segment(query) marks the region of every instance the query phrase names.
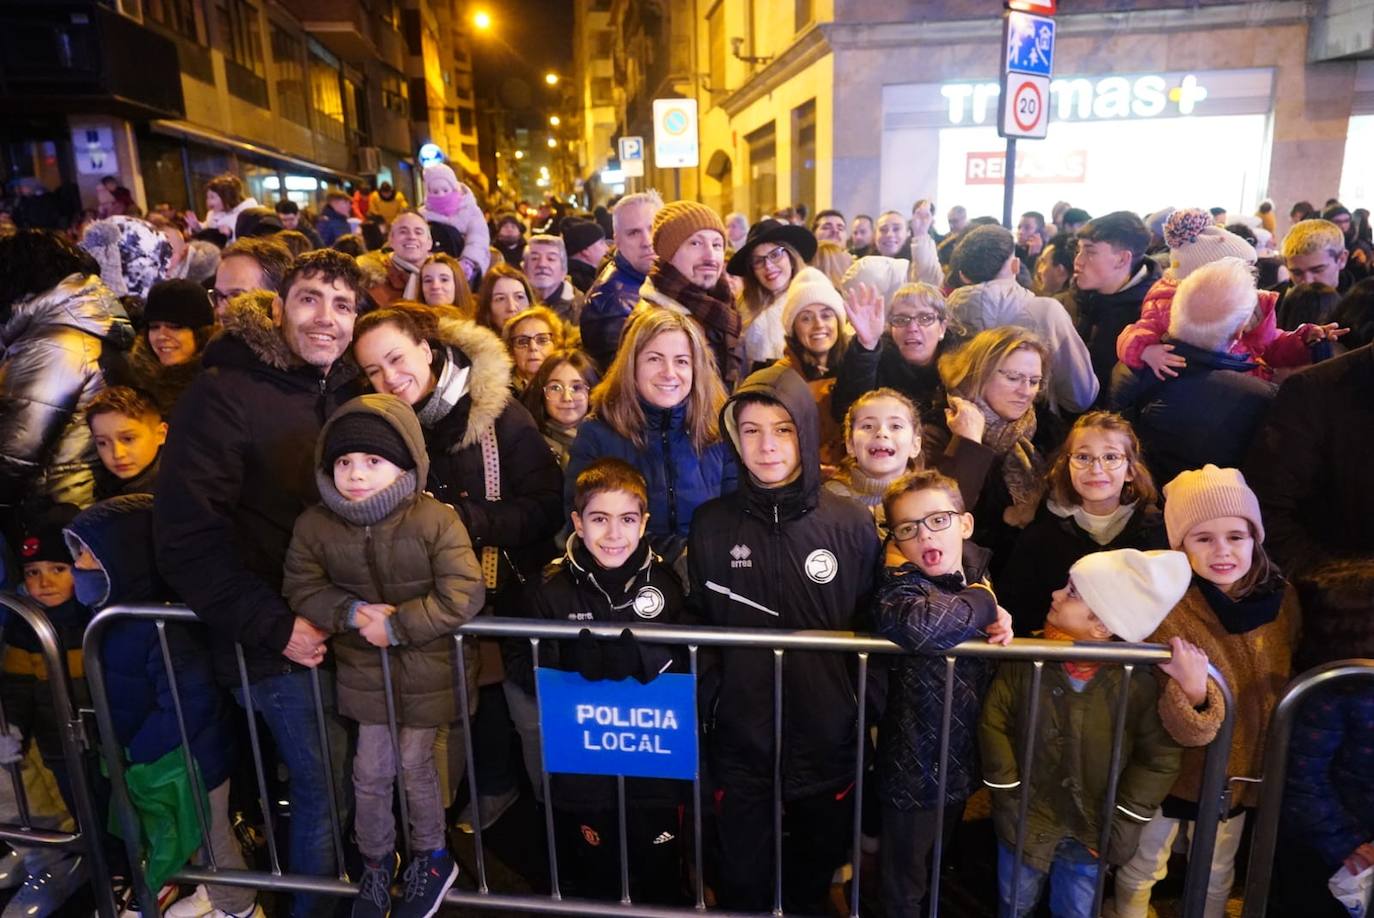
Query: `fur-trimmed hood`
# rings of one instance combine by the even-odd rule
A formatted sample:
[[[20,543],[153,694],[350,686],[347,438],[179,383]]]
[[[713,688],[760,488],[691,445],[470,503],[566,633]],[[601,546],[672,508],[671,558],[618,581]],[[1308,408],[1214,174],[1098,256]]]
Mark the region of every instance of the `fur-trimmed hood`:
[[[129,368],[137,385],[152,395],[164,413],[164,417],[170,417],[171,410],[182,393],[200,371],[202,367],[201,353],[198,353],[187,362],[171,366],[163,366],[149,344],[145,330],[136,337],[128,358]]]
[[[270,312],[265,312],[252,296],[237,296],[227,304],[221,315],[221,330],[207,346],[203,356],[206,367],[221,365],[221,353],[225,338],[235,339],[250,350],[259,361],[276,370],[288,372],[305,366],[304,362],[289,349],[280,331],[273,322]]]
[[[438,322],[438,336],[432,344],[451,347],[461,352],[471,365],[467,383],[467,395],[471,400],[467,425],[460,439],[450,447],[455,452],[476,443],[482,432],[496,423],[511,397],[512,360],[503,342],[492,331],[469,320],[442,317]]]

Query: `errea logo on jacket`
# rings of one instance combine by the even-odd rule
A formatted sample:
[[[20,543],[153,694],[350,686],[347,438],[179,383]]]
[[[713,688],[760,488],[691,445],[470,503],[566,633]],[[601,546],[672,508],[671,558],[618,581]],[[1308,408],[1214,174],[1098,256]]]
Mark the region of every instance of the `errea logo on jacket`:
[[[752,568],[752,561],[750,560],[751,550],[748,546],[736,544],[730,551],[731,560],[731,568],[737,569],[742,568]]]

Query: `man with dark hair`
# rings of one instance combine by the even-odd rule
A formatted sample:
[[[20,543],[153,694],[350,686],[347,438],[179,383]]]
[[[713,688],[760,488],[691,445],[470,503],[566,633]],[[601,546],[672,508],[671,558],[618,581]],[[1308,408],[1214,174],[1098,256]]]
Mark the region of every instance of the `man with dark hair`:
[[[1060,232],[1075,234],[1092,219],[1085,210],[1078,208],[1069,208],[1063,212],[1061,221],[1058,227]]]
[[[1103,393],[1110,390],[1112,372],[1117,362],[1116,341],[1123,329],[1140,318],[1141,305],[1145,295],[1161,274],[1158,264],[1145,255],[1151,237],[1150,230],[1137,215],[1119,210],[1091,220],[1077,232],[1078,249],[1074,261],[1074,277],[1071,286],[1058,297],[1075,317],[1076,325],[1092,356],[1092,363]]]
[[[853,220],[850,227],[850,252],[856,259],[871,255],[878,254],[874,244],[874,222],[872,216],[865,214],[859,214]]]
[[[290,250],[284,243],[270,237],[251,237],[236,241],[225,248],[216,271],[214,287],[210,293],[217,319],[221,318],[230,299],[249,290],[278,290],[293,260]]]
[[[811,229],[819,242],[829,241],[842,246],[846,245],[847,229],[845,217],[839,210],[827,209],[818,212],[813,219]]]
[[[960,284],[946,299],[952,316],[972,333],[1008,325],[1022,327],[1036,334],[1049,350],[1050,360],[1047,370],[1050,407],[1076,413],[1087,410],[1098,396],[1099,387],[1087,349],[1061,303],[1048,297],[1035,295],[1016,281],[1021,268],[1011,233],[1001,226],[991,225],[967,229],[957,244],[952,259],[951,283]]]
[[[284,230],[295,230],[302,233],[310,240],[311,248],[321,248],[325,247],[318,231],[306,221],[302,221],[299,207],[295,202],[288,199],[283,199],[276,202],[275,209]]]
[[[222,314],[223,332],[206,345],[202,371],[180,399],[166,447],[154,509],[158,567],[169,584],[213,632],[213,663],[218,680],[232,691],[238,702],[263,716],[289,772],[292,807],[289,853],[290,871],[313,876],[335,875],[324,751],[316,724],[310,670],[324,661],[327,635],[291,611],[281,594],[285,556],[297,515],[318,499],[313,458],[320,427],[333,411],[360,391],[357,368],[344,358],[363,291],[363,276],[351,256],[325,248],[299,257],[286,273],[269,314],[242,300],[229,304]],[[301,894],[293,899],[292,918],[313,918],[333,912],[330,897]],[[333,706],[333,681],[321,673],[326,708]],[[342,748],[330,748],[333,763],[342,762]],[[341,746],[342,732],[331,736],[331,747]],[[241,646],[243,672],[236,663]]]
[[[1034,290],[1042,296],[1055,296],[1069,286],[1073,276],[1073,263],[1077,249],[1077,239],[1069,233],[1059,233],[1049,240],[1035,264]]]
[[[1044,214],[1034,211],[1029,211],[1022,214],[1016,228],[1017,255],[1025,265],[1033,265],[1043,249],[1047,238]]]

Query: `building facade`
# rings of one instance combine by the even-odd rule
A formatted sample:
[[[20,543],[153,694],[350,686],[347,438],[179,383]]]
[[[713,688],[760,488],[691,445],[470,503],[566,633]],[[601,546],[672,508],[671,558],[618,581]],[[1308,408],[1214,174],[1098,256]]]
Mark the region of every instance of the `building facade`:
[[[705,0],[673,4],[617,0],[610,5],[611,28],[626,37],[616,50],[615,135],[645,133],[652,159],[652,125],[644,117],[644,103],[662,95],[695,97],[700,111],[700,164],[657,176],[651,161],[646,183],[756,218],[784,206],[835,207],[849,214],[909,209],[916,198],[933,198],[940,210],[962,203],[974,214],[1000,214],[1006,143],[996,134],[1001,27],[999,3],[977,0]],[[1374,15],[1374,0],[1265,0],[1154,0],[1131,3],[1079,0],[1060,5],[1047,139],[1018,143],[1016,210],[1048,210],[1063,199],[1096,213],[1120,207],[1145,212],[1167,205],[1221,206],[1248,214],[1266,197],[1282,211],[1299,198],[1321,203],[1337,193],[1355,207],[1374,190],[1364,165],[1374,153],[1374,60],[1366,32],[1348,25]],[[637,80],[633,41],[647,10],[690,25],[690,48],[675,62],[668,39],[669,80]],[[584,164],[587,176],[606,166],[593,157]]]
[[[117,5],[87,0],[7,3],[0,15],[0,31],[29,37],[28,53],[0,59],[8,92],[0,100],[6,153],[0,165],[6,180],[33,175],[50,188],[75,186],[85,207],[94,206],[96,184],[112,173],[145,210],[161,201],[203,212],[205,181],[225,171],[241,175],[252,195],[267,204],[285,195],[303,204],[319,202],[326,187],[346,183],[390,181],[412,198],[418,193],[414,154],[422,142],[439,142],[462,174],[478,176],[471,73],[460,0],[121,0]],[[89,73],[82,86],[64,78],[66,48],[77,48]]]

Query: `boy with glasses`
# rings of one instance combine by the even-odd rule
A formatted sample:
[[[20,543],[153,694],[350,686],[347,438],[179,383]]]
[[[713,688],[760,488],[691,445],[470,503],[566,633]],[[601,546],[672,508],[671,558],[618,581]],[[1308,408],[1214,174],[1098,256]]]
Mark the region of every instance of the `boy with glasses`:
[[[994,669],[990,660],[962,656],[955,663],[950,678],[954,679],[942,821],[938,816],[940,743],[946,663],[938,654],[966,640],[985,636],[990,643],[1007,644],[1012,638],[1011,616],[999,606],[985,576],[991,553],[969,541],[974,527],[955,480],[929,469],[908,475],[891,485],[883,501],[891,536],[873,607],[874,630],[909,652],[892,660],[889,671],[887,705],[878,732],[879,741],[876,764],[877,792],[882,814],[881,866],[883,906],[888,915],[923,915],[928,887],[928,861],[938,831],[947,843],[970,795],[977,789],[975,723]]]

